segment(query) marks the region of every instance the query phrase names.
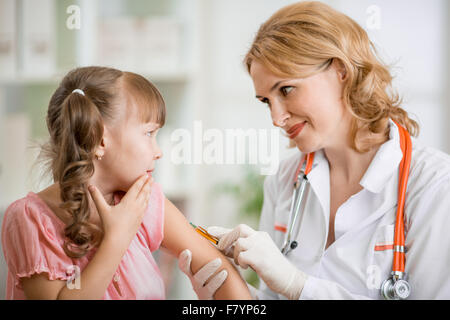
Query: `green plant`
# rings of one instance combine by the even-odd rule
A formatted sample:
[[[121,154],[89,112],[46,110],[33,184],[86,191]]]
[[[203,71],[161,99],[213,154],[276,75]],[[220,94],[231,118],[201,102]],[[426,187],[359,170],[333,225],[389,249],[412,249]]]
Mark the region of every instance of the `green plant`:
[[[218,184],[214,191],[218,194],[225,193],[233,196],[239,205],[239,216],[256,219],[258,220],[260,215],[263,203],[263,190],[264,176],[261,176],[254,168],[247,166],[244,170],[244,178],[236,183],[229,183],[229,182]]]

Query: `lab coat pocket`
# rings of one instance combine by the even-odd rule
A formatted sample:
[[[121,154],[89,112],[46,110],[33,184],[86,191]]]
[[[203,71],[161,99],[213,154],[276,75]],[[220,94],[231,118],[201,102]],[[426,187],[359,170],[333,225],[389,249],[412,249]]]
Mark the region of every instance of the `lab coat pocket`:
[[[379,287],[380,283],[390,275],[392,269],[393,255],[394,228],[394,227],[394,224],[381,226],[377,229],[375,236],[375,240],[371,249],[373,253],[373,258],[371,266],[371,273],[375,272],[378,273],[377,280],[377,287]]]
[[[396,225],[393,224],[389,225],[385,225],[378,228],[375,239],[376,241],[373,250],[376,252],[383,252],[388,251],[392,252],[393,248],[394,240],[394,230],[395,226]]]
[[[286,234],[288,225],[289,217],[289,209],[284,206],[278,205],[275,207],[274,218],[274,223],[272,227],[271,233],[273,234],[273,239],[279,248],[281,248],[283,244]]]
[[[277,245],[280,249],[281,248],[284,242],[284,240],[286,236],[287,228],[287,224],[285,223],[276,221],[274,224],[274,231],[273,229],[274,235],[274,241]]]

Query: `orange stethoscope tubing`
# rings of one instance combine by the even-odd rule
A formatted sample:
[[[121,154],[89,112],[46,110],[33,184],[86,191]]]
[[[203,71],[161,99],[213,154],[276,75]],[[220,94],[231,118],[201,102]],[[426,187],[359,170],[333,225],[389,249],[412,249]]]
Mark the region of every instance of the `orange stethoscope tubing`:
[[[294,176],[294,182],[298,181],[297,180],[298,175],[300,172],[303,166],[303,164],[306,158],[306,167],[304,173],[306,176],[311,171],[315,153],[314,152],[306,154],[306,157],[303,157],[301,162],[300,163]]]
[[[404,216],[404,208],[405,200],[411,160],[412,145],[410,136],[406,129],[401,126],[394,121],[399,129],[400,139],[400,143],[403,154],[403,157],[400,166],[398,190],[398,198],[396,220],[395,225],[394,242],[393,273],[401,272],[403,274],[405,270],[405,251]]]

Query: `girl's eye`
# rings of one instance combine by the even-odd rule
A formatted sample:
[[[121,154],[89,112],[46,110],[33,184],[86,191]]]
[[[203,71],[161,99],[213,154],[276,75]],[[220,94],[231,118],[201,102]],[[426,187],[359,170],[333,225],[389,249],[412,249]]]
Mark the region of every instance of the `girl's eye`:
[[[150,137],[154,135],[155,131],[147,131],[146,135]]]
[[[281,93],[285,96],[291,92],[293,88],[292,86],[285,86],[280,88]]]

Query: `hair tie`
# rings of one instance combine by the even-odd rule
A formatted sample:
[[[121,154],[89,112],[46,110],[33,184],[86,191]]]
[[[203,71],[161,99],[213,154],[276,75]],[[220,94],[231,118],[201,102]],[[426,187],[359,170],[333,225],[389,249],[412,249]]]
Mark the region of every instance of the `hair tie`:
[[[74,93],[78,93],[84,96],[85,96],[85,92],[84,94],[83,90],[79,89],[75,89],[71,92]]]

